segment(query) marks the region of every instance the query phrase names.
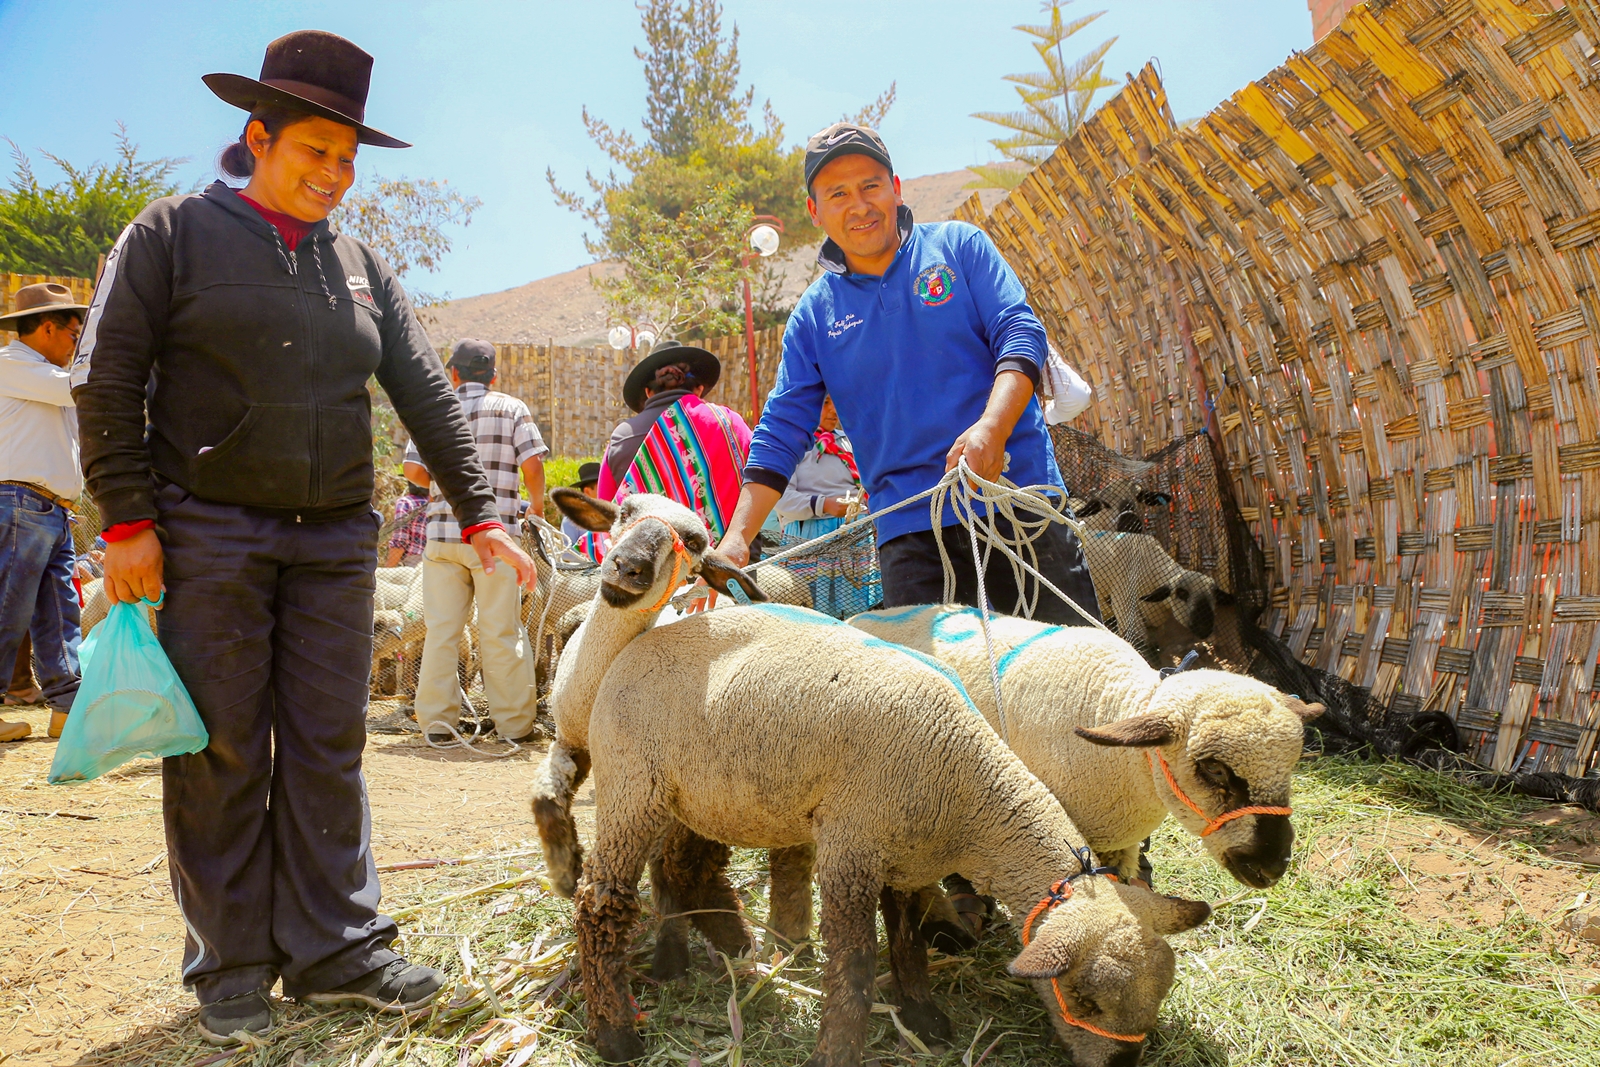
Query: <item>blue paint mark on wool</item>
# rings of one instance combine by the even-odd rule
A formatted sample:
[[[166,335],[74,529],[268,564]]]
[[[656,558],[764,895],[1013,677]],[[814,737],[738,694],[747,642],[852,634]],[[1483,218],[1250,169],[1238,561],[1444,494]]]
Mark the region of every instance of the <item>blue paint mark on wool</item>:
[[[913,658],[936,670],[954,686],[973,714],[982,717],[957,675],[948,667],[934,658],[923,653],[879,638],[863,635],[863,644],[869,647],[877,647],[886,648]]]
[[[868,616],[875,620],[885,622],[899,622],[925,612],[938,609],[927,605],[920,605],[892,612],[882,611],[862,613],[863,615]]]
[[[976,608],[965,608],[963,609],[943,612],[937,616],[932,625],[931,632],[935,640],[949,644],[959,644],[981,636],[981,616]]]
[[[806,624],[838,626],[845,626],[843,622],[831,616],[798,606],[763,602],[750,605],[754,609],[788,621]]]
[[[1031,645],[1064,629],[1062,626],[1052,626],[1044,629],[1024,640],[1000,657],[996,663],[996,673],[1003,678],[1009,668]]]

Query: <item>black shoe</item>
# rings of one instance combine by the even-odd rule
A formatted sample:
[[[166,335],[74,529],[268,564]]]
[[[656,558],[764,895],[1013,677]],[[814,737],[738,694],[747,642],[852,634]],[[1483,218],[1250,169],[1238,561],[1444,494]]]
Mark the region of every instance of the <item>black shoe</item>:
[[[307,995],[304,1000],[315,1003],[332,1004],[362,1003],[384,1013],[396,1014],[413,1010],[431,1002],[444,986],[444,976],[437,970],[399,959],[331,990]]]
[[[197,1023],[200,1034],[206,1042],[217,1046],[241,1044],[240,1034],[265,1035],[272,1030],[271,1004],[263,991],[251,991],[201,1006]]]

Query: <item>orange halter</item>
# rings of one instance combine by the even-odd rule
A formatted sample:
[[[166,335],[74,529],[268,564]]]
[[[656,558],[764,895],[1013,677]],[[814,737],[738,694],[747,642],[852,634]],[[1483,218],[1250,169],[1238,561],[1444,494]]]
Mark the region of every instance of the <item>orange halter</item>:
[[[664,523],[673,539],[673,567],[672,574],[660,599],[652,605],[634,609],[640,612],[658,611],[666,605],[677,588],[679,578],[690,555],[675,527],[665,517],[646,513],[623,530],[615,540],[619,541],[643,522],[653,520]]]
[[[1206,827],[1199,833],[1202,838],[1207,837],[1227,823],[1247,815],[1278,815],[1289,816],[1293,810],[1288,807],[1257,805],[1246,806],[1231,810],[1209,819],[1201,808],[1193,802],[1177,783],[1164,756],[1157,752],[1162,772],[1169,787],[1178,799],[1199,817],[1208,820]],[[1143,752],[1153,775],[1154,767],[1149,748]]]
[[[1111,868],[1090,866],[1089,850],[1086,845],[1082,850],[1075,850],[1084,869],[1078,873],[1059,880],[1051,886],[1048,894],[1036,904],[1025,919],[1020,937],[1025,948],[1029,944],[1033,926],[1042,914],[1065,902],[1072,894],[1072,880],[1087,875],[1102,875],[1115,882],[1120,880]],[[1147,1034],[1120,1034],[1103,1029],[1071,1015],[1059,986],[1058,976],[1051,976],[1050,981],[1063,1022],[1106,1039],[1132,1043],[1142,1042]]]

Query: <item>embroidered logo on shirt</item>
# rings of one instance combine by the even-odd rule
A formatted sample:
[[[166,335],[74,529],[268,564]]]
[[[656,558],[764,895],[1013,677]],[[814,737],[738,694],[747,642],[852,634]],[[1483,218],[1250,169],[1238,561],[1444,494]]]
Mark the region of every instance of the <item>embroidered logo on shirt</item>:
[[[955,285],[954,272],[946,265],[940,264],[923,270],[917,277],[914,289],[922,303],[928,307],[936,307],[946,303],[953,298]]]
[[[827,332],[830,338],[837,338],[847,331],[860,326],[864,324],[864,319],[859,318],[852,312],[846,314],[843,318],[832,321],[829,325]]]
[[[366,276],[357,274],[348,274],[347,279],[347,286],[352,296],[362,300],[370,305],[375,305],[375,300],[370,292],[371,286]]]

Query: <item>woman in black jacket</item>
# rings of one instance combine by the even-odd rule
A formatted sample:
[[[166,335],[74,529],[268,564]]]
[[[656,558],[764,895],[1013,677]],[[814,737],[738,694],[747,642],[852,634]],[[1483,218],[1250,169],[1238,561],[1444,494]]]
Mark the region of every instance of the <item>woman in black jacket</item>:
[[[173,887],[188,933],[182,977],[198,994],[202,1035],[218,1045],[271,1029],[269,991],[280,976],[286,997],[403,1011],[430,1001],[443,984],[439,972],[407,962],[389,948],[397,927],[382,913],[361,764],[370,666],[377,537],[367,380],[377,375],[489,571],[498,556],[531,585],[533,566],[506,534],[457,399],[392,270],[367,245],[331,231],[325,219],[353,182],[356,145],[407,146],[363,123],[372,57],[336,35],[304,30],[270,43],[259,79],[215,73],[204,80],[223,99],[252,113],[240,139],[223,153],[221,168],[250,182],[238,193],[219,181],[200,194],[155,201],[130,224],[109,253],[72,371],[86,478],[106,524],[105,589],[114,601],[165,598],[159,637],[211,733],[204,752],[165,760],[163,806]]]

